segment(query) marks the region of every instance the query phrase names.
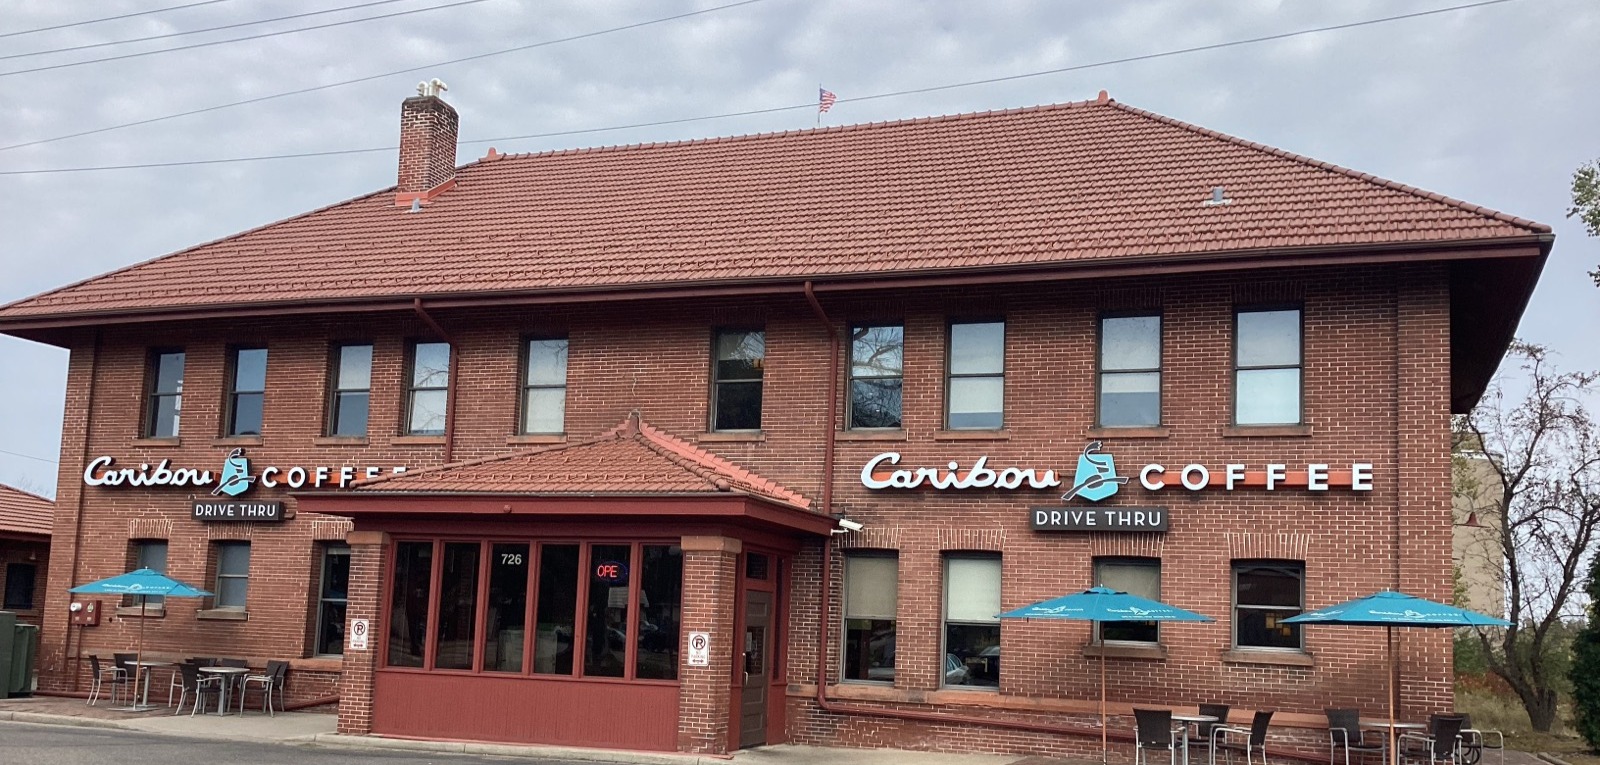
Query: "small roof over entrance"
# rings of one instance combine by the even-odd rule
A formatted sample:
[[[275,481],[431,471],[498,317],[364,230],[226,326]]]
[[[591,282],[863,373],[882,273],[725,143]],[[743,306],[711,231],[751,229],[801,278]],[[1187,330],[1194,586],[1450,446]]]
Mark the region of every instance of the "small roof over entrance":
[[[559,516],[670,516],[687,521],[733,522],[792,532],[827,535],[835,521],[812,511],[810,498],[647,424],[636,411],[616,427],[599,436],[580,442],[447,465],[361,481],[345,492],[296,494],[301,510],[353,516],[526,515]]]

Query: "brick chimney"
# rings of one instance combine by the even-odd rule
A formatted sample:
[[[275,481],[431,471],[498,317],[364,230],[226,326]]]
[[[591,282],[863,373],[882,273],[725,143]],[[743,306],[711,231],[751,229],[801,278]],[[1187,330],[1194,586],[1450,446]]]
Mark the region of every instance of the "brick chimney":
[[[397,191],[395,202],[397,206],[411,206],[414,200],[425,204],[454,185],[456,148],[459,120],[458,113],[438,96],[446,87],[438,79],[418,85],[419,95],[407,99],[402,103]]]

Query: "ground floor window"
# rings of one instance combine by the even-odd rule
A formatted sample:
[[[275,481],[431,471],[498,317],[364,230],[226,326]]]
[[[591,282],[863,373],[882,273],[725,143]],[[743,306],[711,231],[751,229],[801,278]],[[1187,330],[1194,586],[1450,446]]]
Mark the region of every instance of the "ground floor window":
[[[1118,591],[1156,601],[1160,601],[1160,560],[1155,558],[1097,558],[1094,563],[1096,584]],[[1158,623],[1153,621],[1119,621],[1115,622],[1099,622],[1096,626],[1098,639],[1103,642],[1148,643],[1158,643]]]
[[[130,543],[129,560],[133,570],[148,568],[162,574],[167,573],[168,543],[164,540],[134,540]],[[144,602],[147,607],[161,607],[164,603],[164,596],[145,596]],[[140,598],[136,596],[124,596],[121,604],[125,606],[139,606]]]
[[[994,688],[999,686],[1000,658],[1000,621],[1001,558],[997,555],[953,554],[945,557],[944,643],[945,647],[943,684],[947,686]]]
[[[593,543],[465,540],[397,541],[391,565],[388,666],[450,670],[660,680],[677,679],[683,567],[681,547],[673,544],[642,542]]]
[[[6,566],[3,606],[5,610],[30,610],[34,608],[34,595],[36,583],[37,565],[25,563],[11,563]]]
[[[316,634],[314,649],[316,655],[332,656],[341,655],[343,651],[350,565],[350,547],[340,544],[330,544],[323,548],[319,589]]]
[[[1296,561],[1235,561],[1233,565],[1235,645],[1240,648],[1302,649],[1300,625],[1283,623],[1285,619],[1300,614],[1303,609],[1304,563]]]
[[[844,612],[845,634],[843,680],[893,682],[895,674],[898,560],[894,553],[863,552],[846,555],[844,562],[845,594]]]
[[[216,567],[214,607],[220,609],[230,609],[241,610],[245,609],[247,602],[251,547],[249,542],[217,542],[216,546]]]

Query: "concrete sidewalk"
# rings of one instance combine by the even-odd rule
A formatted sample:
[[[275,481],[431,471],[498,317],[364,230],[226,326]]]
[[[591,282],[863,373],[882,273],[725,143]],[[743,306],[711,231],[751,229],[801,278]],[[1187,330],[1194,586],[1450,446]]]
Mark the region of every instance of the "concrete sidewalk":
[[[324,713],[281,713],[273,717],[251,712],[244,716],[174,715],[164,705],[143,713],[116,712],[105,702],[91,708],[81,698],[33,697],[0,700],[0,722],[6,721],[130,730],[201,739],[265,742],[292,745],[515,757],[553,761],[578,761],[659,765],[766,765],[1069,765],[1069,761],[1038,757],[931,753],[884,749],[851,749],[782,745],[743,750],[730,757],[566,747],[400,739],[371,736],[343,736],[335,733],[336,716]]]

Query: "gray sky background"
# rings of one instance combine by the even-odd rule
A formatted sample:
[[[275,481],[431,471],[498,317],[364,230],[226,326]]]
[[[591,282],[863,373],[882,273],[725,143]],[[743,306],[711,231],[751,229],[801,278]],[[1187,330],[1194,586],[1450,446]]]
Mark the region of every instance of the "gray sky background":
[[[919,3],[860,0],[764,0],[755,4],[628,31],[87,137],[0,152],[0,171],[170,161],[389,146],[397,142],[399,102],[424,78],[441,77],[462,119],[462,140],[602,127],[810,103],[820,82],[843,99],[1018,74],[1462,4],[1463,0],[1345,0],[1341,2],[1012,0]],[[1519,334],[1559,350],[1567,367],[1600,368],[1600,295],[1585,272],[1600,263],[1600,243],[1565,218],[1572,170],[1600,154],[1600,4],[1589,0],[1520,0],[1493,6],[1310,36],[995,84],[837,105],[823,123],[834,125],[1089,99],[1100,89],[1131,105],[1553,225],[1559,239]],[[448,0],[408,0],[370,8],[162,41],[0,60],[0,146],[611,28],[729,2],[500,0],[258,40],[27,74],[15,70],[445,4]],[[0,176],[0,304],[393,184],[396,158],[388,151],[335,157],[142,170]],[[51,461],[0,454],[0,482],[54,494],[67,352],[0,337],[0,449]],[[359,0],[233,0],[208,6],[0,39],[0,56],[175,32],[354,4]],[[814,109],[496,144],[504,153],[810,128]],[[106,1],[0,0],[0,34],[187,2],[183,0]],[[463,146],[461,163],[483,156],[486,144]]]

